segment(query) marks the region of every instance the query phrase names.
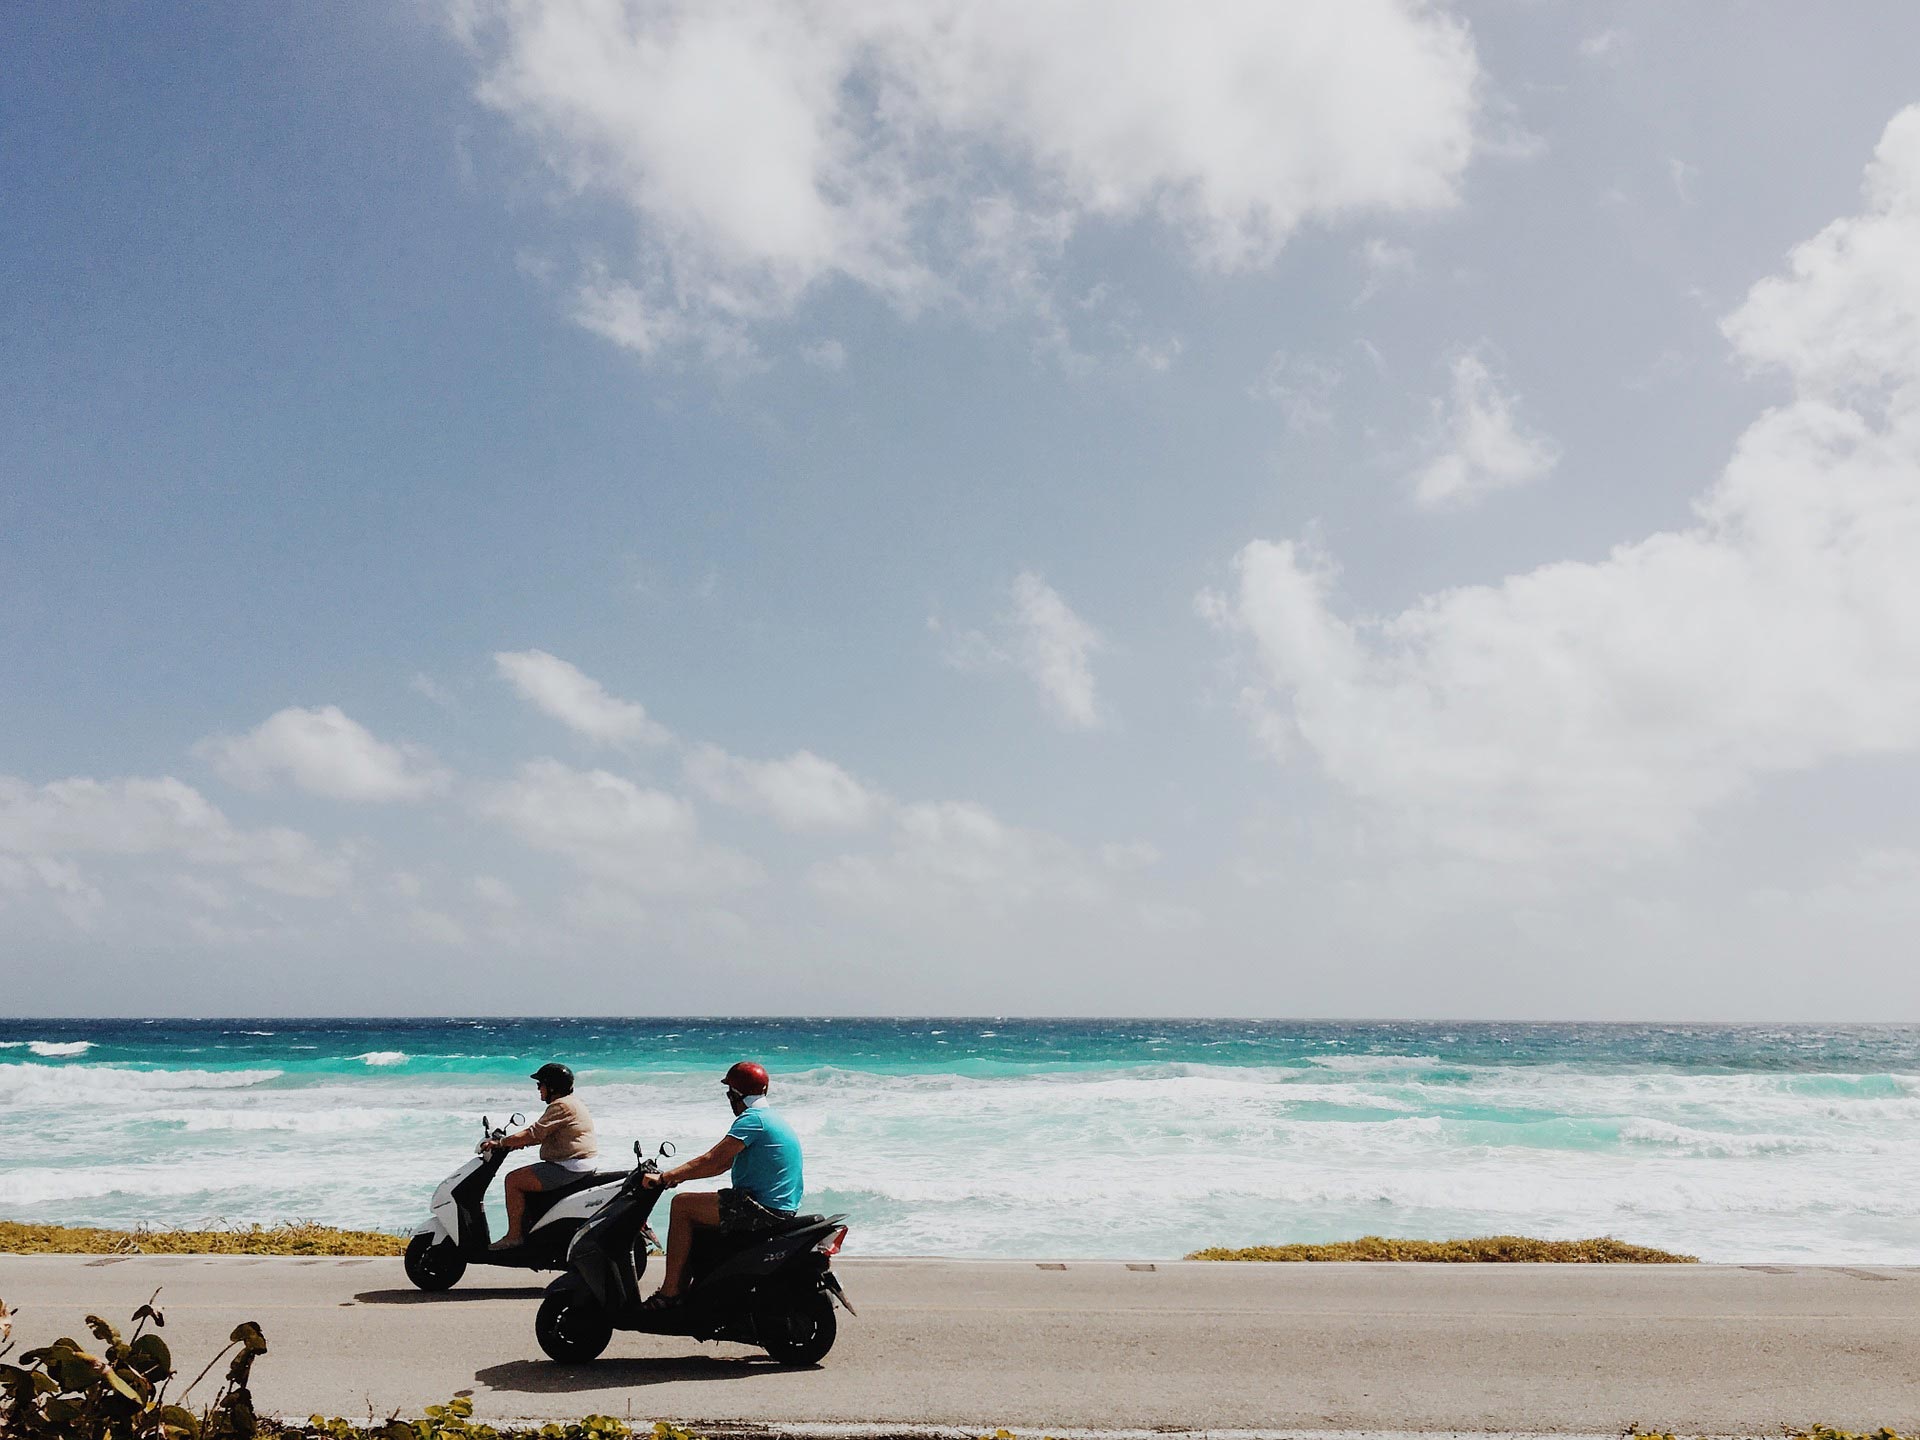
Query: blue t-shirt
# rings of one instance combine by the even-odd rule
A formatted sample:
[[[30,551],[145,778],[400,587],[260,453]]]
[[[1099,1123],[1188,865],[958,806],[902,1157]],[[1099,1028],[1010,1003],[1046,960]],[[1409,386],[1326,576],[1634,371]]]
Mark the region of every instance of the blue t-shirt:
[[[777,1113],[763,1104],[740,1113],[726,1133],[746,1146],[732,1161],[730,1183],[768,1209],[787,1214],[797,1213],[804,1189],[801,1148],[797,1135]]]

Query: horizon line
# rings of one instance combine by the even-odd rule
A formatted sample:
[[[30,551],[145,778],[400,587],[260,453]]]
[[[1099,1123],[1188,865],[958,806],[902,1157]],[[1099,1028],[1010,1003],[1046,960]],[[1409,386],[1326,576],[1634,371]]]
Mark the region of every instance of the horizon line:
[[[439,1021],[451,1023],[481,1021],[529,1024],[564,1022],[684,1023],[849,1022],[853,1023],[919,1021],[1017,1023],[1083,1023],[1426,1026],[1475,1025],[1694,1026],[1808,1028],[1828,1026],[1855,1028],[1909,1028],[1920,1025],[1920,1018],[1909,1020],[1832,1019],[1816,1020],[1649,1017],[1610,1019],[1581,1019],[1565,1017],[1365,1016],[1152,1015],[1144,1014],[933,1012],[856,1013],[820,1012],[655,1013],[651,1014],[585,1013],[534,1015],[477,1012],[457,1013],[276,1014],[263,1013],[136,1015],[0,1015],[0,1024],[211,1023],[262,1020],[307,1023],[347,1022],[352,1023]]]

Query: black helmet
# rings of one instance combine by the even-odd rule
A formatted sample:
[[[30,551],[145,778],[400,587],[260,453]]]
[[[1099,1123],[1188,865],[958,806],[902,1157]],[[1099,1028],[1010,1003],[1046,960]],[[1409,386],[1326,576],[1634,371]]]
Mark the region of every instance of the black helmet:
[[[564,1064],[549,1062],[538,1069],[528,1077],[543,1083],[557,1096],[564,1096],[570,1094],[574,1087],[574,1072]]]

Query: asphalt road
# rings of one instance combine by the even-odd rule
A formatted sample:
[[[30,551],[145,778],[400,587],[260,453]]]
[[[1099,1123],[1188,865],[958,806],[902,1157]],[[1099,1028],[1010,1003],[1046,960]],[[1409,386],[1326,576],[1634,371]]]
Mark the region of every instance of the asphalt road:
[[[254,1372],[256,1399],[281,1414],[387,1415],[470,1393],[482,1418],[552,1418],[593,1413],[695,1422],[824,1423],[907,1432],[915,1427],[1097,1429],[1618,1433],[1631,1424],[1698,1434],[1762,1434],[1821,1421],[1846,1428],[1920,1431],[1920,1268],[1157,1264],[843,1260],[836,1265],[861,1316],[842,1316],[839,1344],[819,1369],[783,1373],[746,1348],[621,1333],[595,1364],[562,1368],[541,1357],[531,1330],[539,1289],[512,1272],[470,1272],[457,1289],[429,1298],[408,1287],[397,1260],[0,1257],[0,1296],[19,1313],[14,1336],[28,1345],[79,1329],[88,1310],[124,1317],[158,1285],[177,1362],[196,1369],[240,1319],[258,1319],[271,1347]]]

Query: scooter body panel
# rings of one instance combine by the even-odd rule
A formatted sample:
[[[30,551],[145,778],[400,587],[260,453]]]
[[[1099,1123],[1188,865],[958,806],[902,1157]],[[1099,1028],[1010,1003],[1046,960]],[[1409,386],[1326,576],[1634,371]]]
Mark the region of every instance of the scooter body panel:
[[[618,1328],[628,1328],[623,1318],[640,1311],[640,1281],[647,1259],[645,1243],[639,1243],[661,1192],[641,1189],[630,1180],[605,1202],[568,1247],[565,1273],[547,1286],[550,1294],[573,1288],[585,1288]]]
[[[553,1201],[543,1202],[542,1191],[528,1195],[527,1232],[530,1241],[552,1228],[573,1229],[597,1213],[615,1194],[617,1178],[598,1185],[572,1191]]]
[[[846,1215],[834,1215],[804,1228],[751,1240],[704,1268],[697,1282],[698,1286],[751,1285],[792,1265],[803,1252],[810,1251],[845,1222]]]
[[[600,1183],[570,1190],[556,1199],[543,1198],[543,1191],[530,1194],[525,1218],[527,1243],[507,1251],[493,1251],[490,1224],[484,1208],[485,1198],[506,1157],[503,1151],[473,1155],[442,1182],[432,1197],[428,1219],[415,1229],[414,1235],[432,1234],[436,1243],[452,1243],[468,1262],[515,1268],[555,1268],[563,1264],[565,1252],[572,1235],[616,1193],[619,1176],[607,1175]]]

